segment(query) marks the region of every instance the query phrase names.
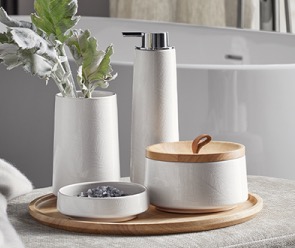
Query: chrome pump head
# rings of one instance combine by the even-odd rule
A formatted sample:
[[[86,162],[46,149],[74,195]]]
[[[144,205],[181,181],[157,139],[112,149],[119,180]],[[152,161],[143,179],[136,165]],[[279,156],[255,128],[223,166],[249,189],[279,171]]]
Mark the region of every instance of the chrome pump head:
[[[126,37],[142,37],[142,46],[140,47],[136,47],[137,49],[144,50],[158,50],[173,49],[173,47],[169,46],[169,36],[168,32],[153,33],[135,32],[122,32],[123,36]]]

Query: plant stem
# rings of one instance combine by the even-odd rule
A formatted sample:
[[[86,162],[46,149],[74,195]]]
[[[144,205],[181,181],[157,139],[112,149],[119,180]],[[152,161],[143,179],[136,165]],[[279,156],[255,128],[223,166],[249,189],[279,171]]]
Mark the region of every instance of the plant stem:
[[[91,98],[92,96],[92,92],[88,90],[86,94],[85,93],[85,98]]]
[[[64,47],[66,45],[62,44],[59,47],[60,55],[67,59],[61,63],[65,71],[69,76],[70,74],[69,81],[69,85],[73,91],[72,94],[73,95],[77,98],[78,97],[76,88],[74,79],[73,78],[72,73],[66,53]]]
[[[55,82],[60,91],[65,98],[65,96],[76,97],[75,95],[76,91],[73,91],[72,84],[72,83],[67,76],[66,78],[67,73],[66,73],[64,68],[61,63],[59,59],[57,62],[57,68],[51,76],[52,78]],[[70,92],[69,90],[70,88]]]
[[[57,76],[57,75],[53,73],[51,76],[52,78],[55,82],[57,86],[63,97],[64,97],[66,96],[65,91],[65,90],[62,85],[61,82],[61,81]]]

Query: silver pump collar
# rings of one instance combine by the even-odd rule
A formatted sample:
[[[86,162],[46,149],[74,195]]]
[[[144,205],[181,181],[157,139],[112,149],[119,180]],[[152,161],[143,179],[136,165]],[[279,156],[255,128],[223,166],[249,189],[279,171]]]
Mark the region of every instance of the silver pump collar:
[[[151,33],[137,32],[122,32],[123,36],[128,37],[142,37],[142,46],[140,47],[136,47],[137,49],[144,50],[158,50],[173,49],[174,47],[169,46],[169,36],[168,32]]]

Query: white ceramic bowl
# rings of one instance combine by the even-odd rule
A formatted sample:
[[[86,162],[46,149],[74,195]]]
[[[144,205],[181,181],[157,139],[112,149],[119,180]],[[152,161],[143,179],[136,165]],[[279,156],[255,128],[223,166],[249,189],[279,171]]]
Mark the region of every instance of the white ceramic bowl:
[[[224,211],[232,208],[248,199],[248,194],[246,164],[244,152],[244,146],[235,143],[211,142],[202,149],[199,154],[194,154],[191,150],[191,146],[192,142],[177,142],[157,144],[147,148],[145,184],[148,190],[151,204],[155,205],[158,209],[170,212],[191,213]],[[226,149],[223,145],[226,144]]]
[[[91,182],[72,184],[61,188],[58,193],[57,202],[57,209],[63,214],[76,217],[94,218],[100,221],[111,222],[117,222],[129,220],[135,218],[139,214],[145,212],[149,206],[149,201],[146,189],[145,187],[139,184],[124,182],[103,182]],[[116,197],[98,198],[78,197],[77,195],[90,189],[95,188],[98,186],[112,186],[124,192],[127,196]]]

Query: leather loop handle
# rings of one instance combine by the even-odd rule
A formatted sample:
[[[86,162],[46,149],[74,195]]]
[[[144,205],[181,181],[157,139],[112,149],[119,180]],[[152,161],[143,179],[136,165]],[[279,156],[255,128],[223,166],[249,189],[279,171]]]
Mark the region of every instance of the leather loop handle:
[[[210,135],[206,134],[202,134],[200,135],[193,140],[192,145],[192,152],[198,154],[201,148],[210,142],[212,138],[211,137]]]

